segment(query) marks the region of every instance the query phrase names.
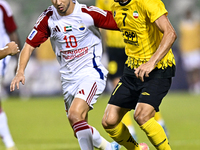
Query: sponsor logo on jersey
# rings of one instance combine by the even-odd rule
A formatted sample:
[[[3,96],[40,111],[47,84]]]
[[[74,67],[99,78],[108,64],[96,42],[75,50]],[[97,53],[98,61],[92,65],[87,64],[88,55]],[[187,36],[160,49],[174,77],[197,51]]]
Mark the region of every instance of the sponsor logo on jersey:
[[[78,58],[88,53],[88,47],[84,47],[84,48],[77,49],[75,50],[65,51],[61,51],[61,53],[63,57],[64,58],[68,60],[75,59],[73,58]]]
[[[81,23],[81,24],[78,25],[78,30],[82,32],[86,30],[86,26],[85,25]]]
[[[35,29],[33,29],[29,35],[28,38],[30,40],[32,40],[37,33],[37,30]]]
[[[71,31],[72,31],[72,26],[65,26],[64,29],[64,33]]]
[[[124,38],[124,42],[132,45],[139,46],[138,40],[137,33],[134,31],[123,30],[122,32],[124,32],[122,34]]]
[[[133,17],[137,19],[139,16],[138,12],[136,11],[133,12]]]

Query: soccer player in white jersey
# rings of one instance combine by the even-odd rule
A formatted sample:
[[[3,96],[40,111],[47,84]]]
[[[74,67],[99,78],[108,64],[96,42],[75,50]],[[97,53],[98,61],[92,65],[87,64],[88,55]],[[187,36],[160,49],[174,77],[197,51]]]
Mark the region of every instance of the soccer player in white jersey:
[[[5,74],[5,70],[8,63],[11,57],[10,55],[13,55],[19,52],[18,47],[20,44],[19,38],[17,32],[17,27],[12,14],[12,11],[9,5],[6,1],[2,0],[0,0],[0,86],[3,86],[2,85],[2,81]],[[1,103],[1,92],[0,94],[0,137],[2,137],[2,139],[5,145],[8,150],[16,150],[15,144],[10,133],[9,128],[7,122],[7,118],[5,113],[2,108]],[[11,41],[16,41],[14,42],[9,42]],[[16,46],[15,42],[18,44]]]
[[[47,8],[47,10],[42,13],[35,24],[33,29],[27,38],[23,48],[19,57],[19,62],[16,75],[12,81],[9,90],[14,91],[16,86],[19,90],[19,83],[25,84],[25,79],[24,72],[32,51],[50,37],[51,43],[60,65],[61,82],[62,84],[63,92],[67,115],[70,123],[78,140],[81,150],[92,150],[96,147],[102,150],[112,150],[111,144],[102,137],[96,129],[88,124],[87,119],[89,110],[93,109],[93,105],[96,103],[97,99],[104,89],[106,84],[106,79],[108,71],[105,69],[101,62],[102,48],[101,38],[98,36],[97,27],[108,29],[113,29],[118,30],[118,29],[111,12],[101,10],[94,6],[88,7],[73,0],[51,0],[53,5]]]

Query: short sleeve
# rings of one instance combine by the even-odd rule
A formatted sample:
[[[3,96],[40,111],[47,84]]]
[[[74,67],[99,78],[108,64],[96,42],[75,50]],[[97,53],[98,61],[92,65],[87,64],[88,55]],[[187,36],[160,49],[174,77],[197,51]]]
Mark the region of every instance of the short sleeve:
[[[14,32],[17,28],[17,26],[15,22],[12,14],[13,14],[11,9],[9,5],[6,1],[1,1],[0,6],[1,11],[2,9],[3,15],[3,20],[5,27],[6,31],[9,33],[10,33]]]
[[[165,7],[164,3],[160,0],[145,0],[142,5],[144,6],[143,8],[146,12],[148,17],[150,20],[150,22],[154,22],[156,20],[161,16],[165,14],[168,15],[168,12]]]
[[[52,12],[50,11],[46,12],[43,12],[39,17],[33,29],[29,35],[26,40],[26,44],[27,43],[32,46],[35,47],[39,47],[40,45],[41,44],[47,40],[50,35],[50,31],[48,25],[48,20],[49,18],[52,14]]]

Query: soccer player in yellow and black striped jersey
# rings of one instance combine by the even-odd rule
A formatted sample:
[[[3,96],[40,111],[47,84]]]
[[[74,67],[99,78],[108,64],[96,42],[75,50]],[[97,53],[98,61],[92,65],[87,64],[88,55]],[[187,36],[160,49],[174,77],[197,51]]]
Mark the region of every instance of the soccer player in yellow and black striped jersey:
[[[109,63],[108,64],[108,72],[109,70],[108,78],[112,83],[112,90],[116,87],[123,73],[124,66],[125,60],[126,62],[127,57],[125,53],[125,44],[123,40],[123,36],[122,36],[121,32],[112,30],[103,30],[102,28],[101,33],[103,38],[103,43],[105,43],[105,49],[106,53],[108,56]],[[133,137],[135,139],[136,139],[136,135],[134,127],[132,121],[133,120],[131,114],[130,110],[123,118],[122,122],[128,127],[129,131]],[[104,10],[110,10],[113,3],[113,0],[96,0],[96,6]],[[120,147],[117,142],[113,142],[112,145],[116,149],[118,149]],[[115,40],[113,40],[113,37],[115,37]]]
[[[105,129],[114,140],[129,150],[147,150],[148,148],[142,147],[133,139],[126,126],[121,121],[124,115],[131,109],[135,109],[134,118],[140,127],[146,134],[151,142],[156,148],[158,150],[171,150],[167,137],[162,127],[157,122],[154,117],[155,113],[159,111],[159,106],[166,94],[167,94],[170,87],[172,78],[175,74],[175,59],[171,48],[177,36],[175,31],[167,17],[168,13],[162,1],[160,0],[115,0],[112,6],[113,15],[118,26],[124,38],[124,42],[126,43],[125,52],[128,57],[125,64],[123,75],[113,92],[109,101],[103,117],[102,124]],[[116,40],[114,36],[112,40]]]
[[[122,34],[118,31],[108,30],[103,30],[102,33],[105,46],[109,61],[108,68],[109,72],[108,79],[109,79],[113,82],[112,83],[114,89],[117,85],[123,73],[124,64],[127,58],[127,57],[125,53],[125,45]],[[136,138],[136,135],[134,127],[132,121],[132,119],[130,111],[123,117],[123,118],[122,122],[128,127],[129,131],[133,136],[133,138]],[[110,10],[113,3],[113,0],[96,0],[96,6],[104,10]],[[157,122],[163,127],[167,135],[168,135],[168,132],[166,128],[165,123],[160,112],[156,112],[154,117]],[[116,40],[113,40],[113,36],[114,38]]]

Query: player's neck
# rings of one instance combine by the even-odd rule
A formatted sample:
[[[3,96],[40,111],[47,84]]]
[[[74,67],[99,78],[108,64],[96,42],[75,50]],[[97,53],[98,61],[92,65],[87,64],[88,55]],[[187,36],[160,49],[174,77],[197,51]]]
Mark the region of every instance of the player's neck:
[[[66,16],[71,14],[72,13],[73,13],[75,6],[75,4],[73,3],[71,3],[69,8],[67,12],[66,11]]]

